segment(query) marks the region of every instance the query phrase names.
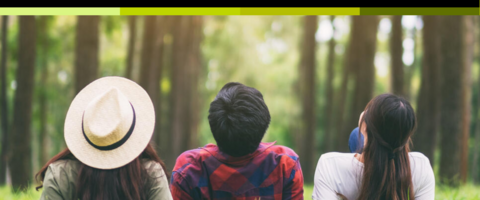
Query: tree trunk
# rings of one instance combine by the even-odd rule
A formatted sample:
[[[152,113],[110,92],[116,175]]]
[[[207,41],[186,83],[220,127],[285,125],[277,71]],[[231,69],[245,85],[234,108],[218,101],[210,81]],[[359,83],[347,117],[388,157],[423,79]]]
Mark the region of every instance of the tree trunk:
[[[304,176],[306,182],[311,182],[313,181],[312,177],[314,172],[313,168],[314,164],[313,159],[315,148],[315,121],[316,123],[315,114],[315,72],[316,64],[315,60],[316,58],[315,54],[317,45],[316,46],[315,34],[317,30],[317,23],[318,19],[317,16],[305,16],[303,28],[304,28],[303,39],[299,72],[299,83],[302,102],[302,127],[303,143],[302,147],[304,148],[302,157],[303,159],[302,164]]]
[[[183,141],[186,136],[186,130],[188,130],[188,120],[184,120],[187,118],[185,111],[186,94],[189,94],[185,87],[187,79],[184,77],[185,69],[184,65],[188,34],[190,32],[188,29],[189,16],[179,16],[175,18],[175,23],[173,38],[173,58],[171,71],[172,75],[171,85],[172,111],[172,129],[173,141],[172,152],[175,158],[182,153],[182,151],[186,149],[186,146]]]
[[[151,141],[159,152],[160,151],[158,143],[160,139],[158,136],[160,128],[160,116],[161,111],[160,106],[160,85],[162,68],[163,58],[163,44],[164,28],[160,28],[164,22],[164,16],[145,16],[144,31],[142,47],[141,72],[140,75],[140,85],[146,90],[155,106],[156,120],[156,124],[154,134]]]
[[[404,66],[402,58],[403,54],[403,36],[401,20],[402,20],[402,15],[394,15],[392,18],[392,26],[390,42],[391,67],[391,81],[392,93],[401,96],[405,96],[404,83]]]
[[[473,183],[477,185],[480,181],[479,172],[479,165],[480,143],[480,92],[480,72],[477,78],[477,92],[476,90],[477,97],[476,106],[473,110],[473,117],[474,115],[476,120],[475,127],[475,137],[472,158],[473,156],[472,167],[472,175]],[[475,25],[479,26],[480,25],[480,21],[478,17],[477,18],[477,24]],[[480,59],[480,55],[477,55],[477,58]],[[480,33],[476,33],[479,34],[476,36],[480,36]],[[480,38],[478,38],[479,40],[480,42]]]
[[[465,124],[464,109],[463,105],[466,97],[463,92],[466,86],[464,82],[467,68],[466,59],[466,46],[464,42],[465,35],[464,16],[441,16],[441,24],[440,28],[441,42],[441,74],[443,79],[441,92],[442,106],[440,129],[442,131],[441,146],[440,168],[439,173],[441,182],[451,185],[457,185],[459,180],[461,160],[463,130],[462,128]]]
[[[168,169],[172,169],[176,159],[172,154],[173,150],[173,146],[172,121],[172,101],[171,88],[169,92],[165,92],[160,95],[160,103],[162,104],[161,115],[165,120],[159,121],[161,122],[159,139],[160,155],[165,162]],[[167,76],[163,77],[171,83],[173,79],[171,76],[173,56],[172,50],[173,42],[171,39],[174,34],[172,28],[178,21],[176,16],[165,16],[164,34],[166,39],[163,45],[163,53],[164,65],[162,70],[162,74],[167,74]]]
[[[75,92],[76,94],[80,91],[87,85],[97,79],[98,75],[99,51],[99,23],[100,19],[99,16],[78,16],[77,20],[76,35],[75,67],[75,72],[74,72],[76,81],[75,84]]]
[[[141,63],[140,66],[140,80],[139,84],[149,93],[149,79],[152,72],[150,71],[152,64],[153,51],[155,47],[155,42],[152,42],[155,40],[156,26],[156,16],[144,16],[144,27],[142,43]]]
[[[417,102],[417,117],[418,127],[416,132],[414,135],[414,150],[421,152],[428,157],[433,168],[435,162],[434,157],[436,145],[440,116],[440,104],[441,100],[440,95],[440,57],[441,59],[439,25],[441,19],[437,16],[423,16],[424,27],[422,32],[423,44],[423,53],[421,77],[421,83]]]
[[[199,90],[201,84],[199,84],[201,69],[202,60],[201,53],[200,45],[203,38],[203,16],[192,16],[192,40],[190,60],[190,66],[192,69],[191,79],[191,83],[190,87],[192,88],[190,102],[191,113],[189,114],[191,122],[191,126],[189,131],[190,135],[190,140],[188,146],[189,149],[198,147],[198,137],[200,118],[200,108],[201,102]]]
[[[132,79],[133,63],[134,52],[136,40],[137,21],[137,17],[135,16],[130,16],[128,17],[129,21],[129,40],[127,52],[126,68],[125,77],[131,79]]]
[[[347,63],[352,71],[355,81],[352,105],[350,114],[348,115],[348,119],[344,125],[341,133],[339,139],[340,144],[344,144],[340,148],[345,151],[348,151],[348,144],[349,134],[354,128],[358,126],[358,119],[362,111],[373,96],[374,85],[375,81],[375,75],[374,60],[376,51],[377,31],[379,19],[378,16],[352,16],[352,24],[349,57]]]
[[[35,58],[36,54],[36,31],[35,16],[19,16],[19,48],[17,76],[16,79],[17,87],[15,93],[15,99],[13,125],[12,133],[13,137],[11,164],[12,185],[15,190],[19,189],[22,190],[27,189],[29,182],[31,179],[31,135],[30,131],[31,125],[32,100],[34,84]]]
[[[195,119],[192,115],[196,115],[198,107],[194,107],[197,96],[196,92],[198,87],[197,83],[198,79],[198,71],[200,67],[197,63],[198,58],[194,58],[197,56],[195,52],[199,53],[199,49],[197,49],[200,42],[196,42],[196,17],[190,16],[180,16],[174,18],[174,24],[175,24],[173,37],[171,79],[171,108],[172,140],[172,150],[174,158],[175,158],[192,145],[190,139],[196,135],[197,123]]]
[[[49,145],[48,146],[49,137],[47,133],[47,127],[48,123],[47,118],[47,91],[49,87],[47,84],[48,76],[49,71],[48,70],[47,58],[48,54],[48,44],[47,21],[48,16],[41,16],[39,20],[39,42],[41,50],[39,53],[41,53],[40,59],[41,59],[40,67],[41,71],[40,88],[40,92],[38,97],[39,103],[40,129],[39,138],[40,158],[40,162],[42,165],[48,161],[49,157],[48,153]]]
[[[325,152],[333,151],[333,142],[332,138],[333,134],[333,126],[334,120],[333,122],[334,117],[333,113],[334,99],[333,100],[334,95],[333,80],[335,75],[334,72],[335,53],[335,49],[336,43],[333,35],[329,42],[328,58],[327,63],[327,69],[326,92],[326,96],[327,100],[325,108],[326,112],[325,123],[325,134],[324,143],[323,147]],[[333,24],[335,16],[332,15],[330,19],[331,19],[332,26],[335,33],[335,28]]]
[[[7,175],[6,170],[7,172],[9,150],[8,146],[9,142],[9,130],[7,96],[6,97],[7,81],[6,73],[7,71],[7,50],[8,50],[7,46],[8,20],[8,16],[2,16],[1,48],[0,67],[0,82],[1,86],[0,91],[0,115],[1,121],[0,121],[2,136],[2,142],[1,153],[0,160],[1,158],[0,167],[0,186],[5,184]]]
[[[471,79],[471,70],[473,62],[474,52],[474,25],[473,16],[464,16],[463,21],[462,20],[464,32],[462,43],[464,44],[463,51],[463,67],[462,88],[462,120],[461,131],[462,137],[461,148],[460,177],[463,184],[465,184],[467,180],[468,168],[468,159],[469,143],[470,131],[471,111],[470,113],[471,105],[471,92],[472,88]]]

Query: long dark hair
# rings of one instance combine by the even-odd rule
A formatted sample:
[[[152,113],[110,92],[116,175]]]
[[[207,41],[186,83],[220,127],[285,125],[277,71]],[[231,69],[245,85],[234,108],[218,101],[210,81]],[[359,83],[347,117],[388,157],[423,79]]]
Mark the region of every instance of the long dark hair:
[[[120,168],[108,170],[104,170],[93,168],[83,164],[80,161],[80,165],[76,182],[76,188],[75,195],[81,200],[99,200],[128,199],[137,199],[142,200],[146,199],[147,189],[145,186],[146,182],[145,181],[149,179],[146,169],[142,166],[141,159],[145,158],[159,163],[162,167],[168,180],[169,179],[169,175],[166,171],[165,165],[159,157],[153,147],[149,144],[139,157],[138,157],[128,164]],[[43,182],[48,166],[52,163],[59,160],[77,160],[67,147],[66,148],[47,162],[36,175],[35,177]],[[43,185],[39,185],[36,189],[37,190],[43,187]]]
[[[371,100],[366,107],[361,122],[365,123],[366,127],[367,143],[362,153],[364,161],[363,177],[359,196],[358,200],[378,200],[382,199],[401,200],[414,200],[414,196],[411,171],[410,166],[409,155],[411,140],[411,136],[416,128],[416,118],[413,109],[408,101],[403,98],[390,94],[382,94]],[[364,130],[361,123],[360,127],[360,131]]]

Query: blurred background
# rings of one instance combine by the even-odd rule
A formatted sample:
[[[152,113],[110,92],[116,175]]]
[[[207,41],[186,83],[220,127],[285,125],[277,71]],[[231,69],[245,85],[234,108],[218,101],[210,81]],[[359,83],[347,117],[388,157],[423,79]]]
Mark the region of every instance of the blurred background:
[[[71,102],[78,91],[97,78],[107,76],[122,76],[137,81],[149,94],[156,108],[156,127],[152,143],[171,171],[177,156],[185,150],[215,143],[207,120],[209,104],[223,85],[229,82],[240,82],[261,91],[272,116],[271,124],[264,138],[265,142],[276,141],[295,150],[300,156],[306,185],[311,185],[316,164],[321,154],[330,151],[349,152],[348,143],[349,134],[358,125],[358,117],[370,99],[382,93],[392,93],[403,96],[410,101],[417,115],[418,128],[413,138],[413,151],[420,151],[429,157],[439,183],[453,187],[480,182],[480,112],[479,33],[480,25],[478,16],[35,16],[2,16],[0,50],[0,130],[1,142],[0,185],[6,184],[15,188],[35,184],[33,177],[48,160],[66,147],[63,136],[64,118]]]

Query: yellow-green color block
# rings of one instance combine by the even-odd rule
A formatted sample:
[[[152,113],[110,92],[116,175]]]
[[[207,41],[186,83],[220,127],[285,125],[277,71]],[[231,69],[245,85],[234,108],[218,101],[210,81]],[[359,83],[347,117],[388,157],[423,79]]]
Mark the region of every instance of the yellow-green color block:
[[[297,8],[296,7],[290,8],[262,8],[256,7],[258,8],[241,8],[241,15],[360,15],[360,8],[356,7],[344,8],[317,7]]]
[[[120,15],[120,8],[68,8],[70,7],[64,8],[60,7],[48,8],[10,8],[0,7],[0,15]]]
[[[120,10],[120,15],[240,15],[240,8],[216,7],[212,8],[208,7],[184,7],[186,8],[181,7],[165,8],[160,7],[156,8],[125,8],[121,7]]]
[[[399,7],[375,8],[363,7],[359,9],[361,15],[478,15],[480,11],[479,7],[469,7],[465,8],[453,7],[437,7],[433,8],[433,7],[429,8],[409,7]]]

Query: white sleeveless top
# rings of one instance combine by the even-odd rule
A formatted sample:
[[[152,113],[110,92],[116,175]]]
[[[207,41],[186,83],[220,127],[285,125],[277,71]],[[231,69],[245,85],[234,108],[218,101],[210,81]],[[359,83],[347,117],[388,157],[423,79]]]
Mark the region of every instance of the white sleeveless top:
[[[348,198],[348,200],[353,200],[357,199],[360,191],[361,178],[363,175],[363,164],[354,157],[356,153],[344,153],[331,152],[322,155],[319,160],[317,166],[314,179],[314,188],[312,196],[313,200],[328,200],[341,199],[335,194],[337,192]],[[410,152],[410,161],[415,199],[418,200],[434,200],[435,190],[435,180],[434,173],[427,157],[418,152]]]

